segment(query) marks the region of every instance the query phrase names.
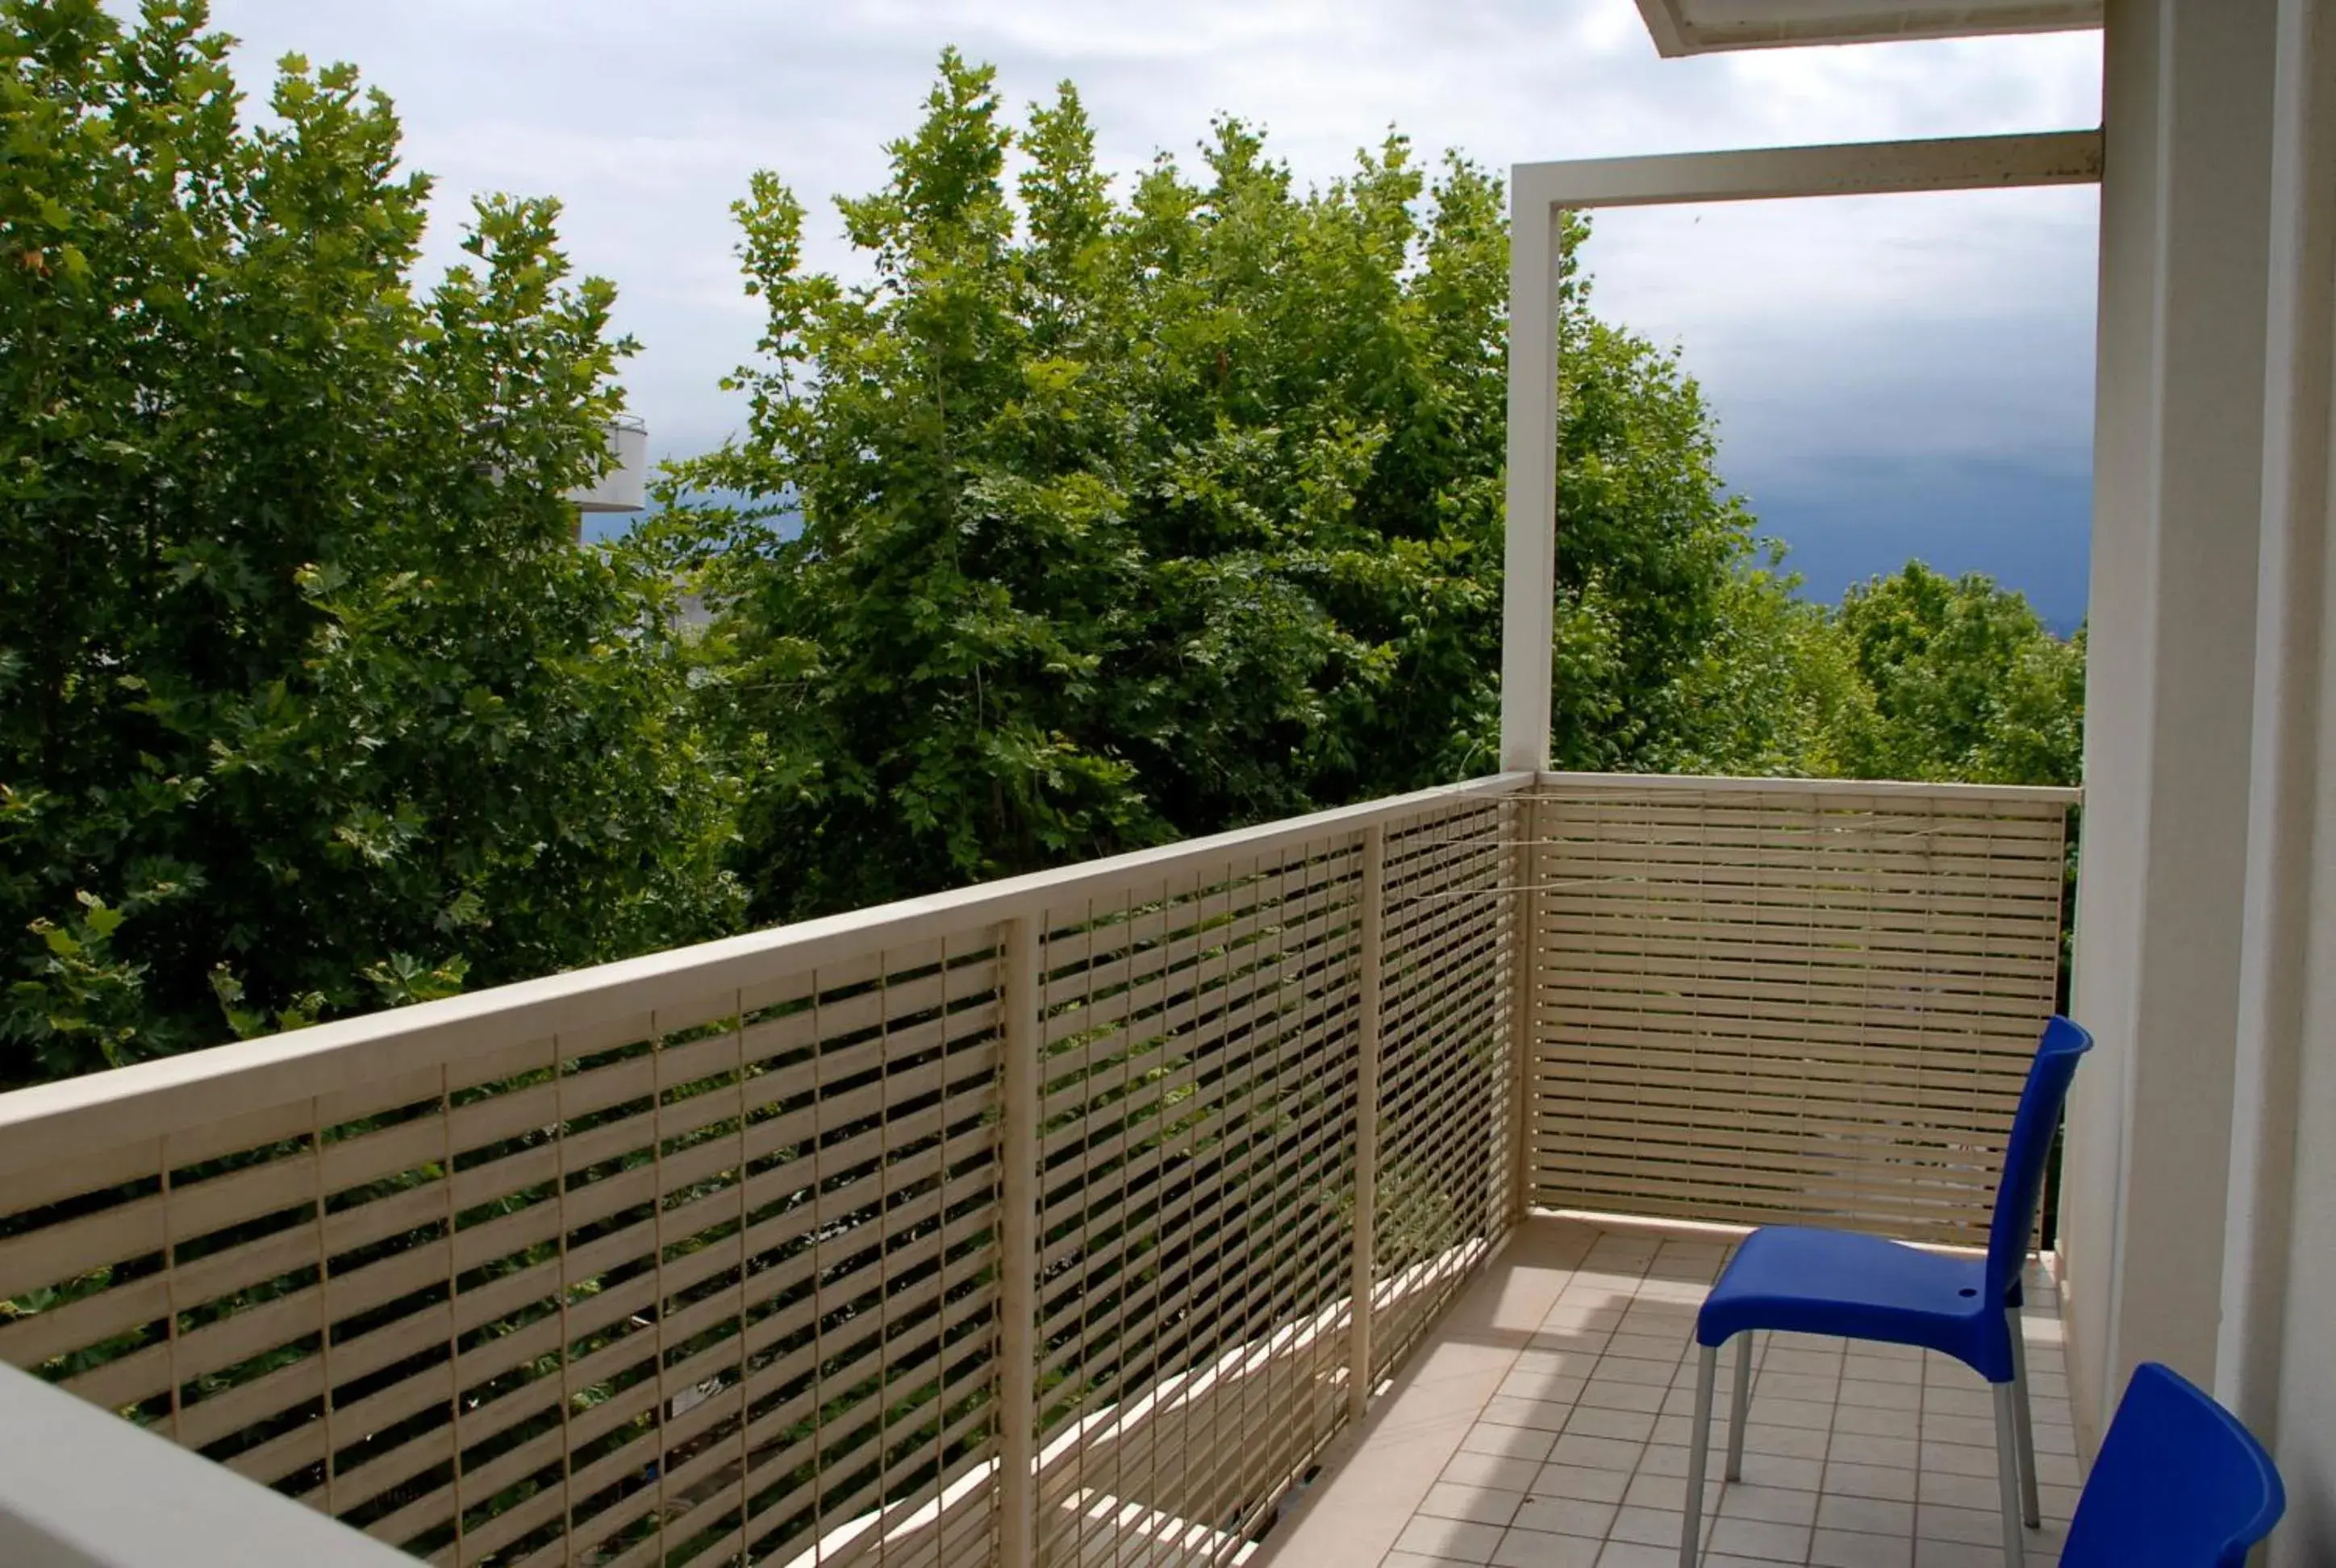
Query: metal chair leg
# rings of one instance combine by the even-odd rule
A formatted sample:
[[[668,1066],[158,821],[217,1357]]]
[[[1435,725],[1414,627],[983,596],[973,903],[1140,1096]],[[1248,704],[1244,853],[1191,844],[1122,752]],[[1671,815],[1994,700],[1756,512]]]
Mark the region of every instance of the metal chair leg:
[[[1725,1475],[1729,1482],[1741,1482],[1746,1430],[1750,1405],[1752,1359],[1756,1330],[1747,1330],[1740,1334],[1735,1361],[1735,1377]]]
[[[1684,1502],[1679,1568],[1696,1568],[1700,1525],[1700,1511],[1708,1445],[1708,1430],[1716,1383],[1718,1348],[1702,1346],[1699,1350],[1697,1392],[1690,1432],[1689,1467]]]
[[[2020,1521],[2015,1432],[2017,1401],[2010,1382],[1993,1384],[2000,1505],[2004,1540],[2004,1568],[2024,1568],[2024,1538]]]
[[[2016,1433],[2023,1522],[2030,1529],[2040,1527],[2040,1505],[2033,1436],[2031,1405],[2020,1311],[2017,1309],[2006,1309],[2010,1342],[2017,1419]]]

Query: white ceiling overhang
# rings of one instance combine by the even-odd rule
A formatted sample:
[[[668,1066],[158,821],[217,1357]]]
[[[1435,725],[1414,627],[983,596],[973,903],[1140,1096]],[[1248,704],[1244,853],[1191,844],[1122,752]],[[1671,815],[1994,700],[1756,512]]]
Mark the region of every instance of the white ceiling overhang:
[[[1960,4],[1937,4],[1923,0],[1637,0],[1660,55],[1678,56],[1725,50],[1834,44],[1868,43],[2093,28],[2102,25],[2103,0],[1965,0]]]

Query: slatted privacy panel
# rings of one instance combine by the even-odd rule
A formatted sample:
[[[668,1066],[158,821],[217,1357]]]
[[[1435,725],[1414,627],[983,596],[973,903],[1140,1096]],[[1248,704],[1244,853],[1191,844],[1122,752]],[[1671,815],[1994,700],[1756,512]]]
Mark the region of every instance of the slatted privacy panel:
[[[1350,1269],[1360,856],[1353,833],[1047,911],[1042,939],[1037,1326],[1038,1562],[1135,1561],[1229,1562],[1342,1417],[1346,1342],[1338,1333]]]
[[[1386,849],[1386,910],[1382,989],[1380,1140],[1376,1174],[1374,1376],[1387,1376],[1505,1232],[1516,1205],[1510,1145],[1516,1086],[1511,1041],[1516,923],[1513,803],[1480,800],[1389,831]]]
[[[825,1557],[845,1562],[880,1539],[864,1520],[987,1469],[995,1427],[997,942],[986,928],[703,998],[530,1038],[521,1012],[505,1044],[326,1095],[268,1103],[268,1075],[253,1076],[248,1112],[9,1177],[0,1202],[0,1355],[415,1554],[445,1563],[779,1563],[856,1519]],[[993,1533],[983,1489],[965,1494],[922,1562],[983,1561]]]
[[[2058,991],[2069,790],[1547,775],[1533,802],[1532,1161],[1536,1203],[1715,1221],[1854,1225],[1916,1241],[1981,1244],[2010,1125],[2034,1044]]]
[[[0,1356],[416,1555],[442,1564],[797,1565],[1228,1562],[1242,1554],[1352,1409],[1358,1363],[1384,1372],[1494,1243],[1513,1203],[1501,1152],[1516,927],[1503,868],[1519,774],[1342,810],[0,1096]]]

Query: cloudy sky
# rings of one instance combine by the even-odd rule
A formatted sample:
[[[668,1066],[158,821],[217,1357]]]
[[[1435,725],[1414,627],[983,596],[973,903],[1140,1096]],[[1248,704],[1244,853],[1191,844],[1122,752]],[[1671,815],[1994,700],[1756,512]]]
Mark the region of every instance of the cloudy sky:
[[[814,262],[853,272],[826,199],[881,182],[883,141],[909,129],[944,44],[996,64],[1009,102],[1042,96],[1065,76],[1079,83],[1109,166],[1133,171],[1160,149],[1188,151],[1220,109],[1260,123],[1302,180],[1329,180],[1393,123],[1428,151],[1455,146],[1483,162],[2090,126],[2099,120],[2097,34],[1658,60],[1630,0],[213,0],[214,21],[245,41],[238,73],[255,93],[278,54],[354,60],[400,107],[410,161],[439,177],[430,253],[443,262],[475,192],[559,195],[574,258],[619,285],[618,325],[643,342],[627,381],[660,454],[715,444],[741,417],[716,380],[752,351],[758,317],[738,287],[727,208],[755,168],[776,169],[814,209]],[[1822,596],[1916,553],[1950,570],[1984,570],[2025,590],[2064,628],[2083,614],[2096,201],[2088,189],[1617,212],[1601,218],[1590,258],[1603,313],[1679,346],[1720,414],[1725,471]]]

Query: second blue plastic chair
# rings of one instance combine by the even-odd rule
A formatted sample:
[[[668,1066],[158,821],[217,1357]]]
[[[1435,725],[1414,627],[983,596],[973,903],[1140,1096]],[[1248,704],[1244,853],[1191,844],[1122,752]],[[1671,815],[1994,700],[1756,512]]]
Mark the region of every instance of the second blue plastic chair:
[[[2142,1363],[2129,1383],[2078,1504],[2060,1568],[2241,1568],[2252,1545],[2266,1537],[2284,1509],[2283,1487],[2270,1456],[2241,1423],[2202,1391],[2161,1364]]]
[[[2089,1033],[2058,1015],[2044,1028],[2014,1119],[1983,1258],[1961,1259],[1856,1232],[1771,1226],[1754,1232],[1738,1248],[1700,1310],[1697,1327],[1699,1363],[1680,1554],[1681,1568],[1695,1568],[1718,1348],[1739,1336],[1726,1474],[1740,1480],[1745,1427],[1749,1409],[1752,1331],[1779,1330],[1921,1347],[1954,1356],[1993,1385],[2006,1568],[2023,1568],[2021,1524],[2040,1523],[2021,1334],[2019,1330],[2020,1286],[2049,1151],[2078,1058],[2093,1045]]]

